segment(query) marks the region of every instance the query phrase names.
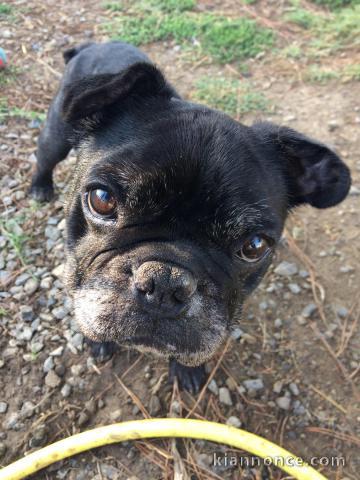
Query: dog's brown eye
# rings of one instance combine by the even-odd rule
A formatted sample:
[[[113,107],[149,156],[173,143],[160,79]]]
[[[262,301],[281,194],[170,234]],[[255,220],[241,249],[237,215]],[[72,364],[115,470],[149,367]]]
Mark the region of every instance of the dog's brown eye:
[[[94,214],[98,216],[106,217],[110,217],[114,213],[116,206],[116,201],[113,195],[106,190],[102,189],[94,189],[89,191],[87,196],[88,204],[90,211]]]
[[[264,237],[265,236],[257,235],[244,242],[242,247],[238,254],[242,259],[248,262],[255,262],[261,259],[270,249],[270,244],[269,240]]]

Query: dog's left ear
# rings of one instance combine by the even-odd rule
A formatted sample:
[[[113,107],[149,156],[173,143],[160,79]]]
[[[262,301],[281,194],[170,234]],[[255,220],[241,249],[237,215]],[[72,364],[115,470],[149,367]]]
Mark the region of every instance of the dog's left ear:
[[[154,65],[144,62],[137,62],[119,73],[113,74],[105,74],[93,75],[77,81],[66,86],[62,104],[62,116],[65,122],[77,126],[78,122],[96,116],[96,120],[100,120],[106,109],[116,104],[121,109],[128,98],[143,100],[152,96],[166,96],[170,97],[176,94],[167,83],[163,75]]]
[[[289,202],[289,208],[306,203],[318,208],[326,208],[336,205],[345,198],[349,190],[351,183],[350,171],[337,154],[325,145],[289,128],[277,126],[266,122],[261,122],[252,127],[258,137],[262,140],[262,144],[266,155],[268,151],[268,159],[279,166],[283,173],[287,186]]]

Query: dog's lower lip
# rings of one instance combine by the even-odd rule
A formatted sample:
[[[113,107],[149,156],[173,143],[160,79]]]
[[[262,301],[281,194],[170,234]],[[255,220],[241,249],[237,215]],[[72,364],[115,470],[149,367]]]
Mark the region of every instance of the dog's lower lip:
[[[178,349],[173,345],[169,343],[153,338],[150,336],[128,336],[123,339],[124,344],[129,344],[142,346],[146,346],[158,348],[175,351]]]

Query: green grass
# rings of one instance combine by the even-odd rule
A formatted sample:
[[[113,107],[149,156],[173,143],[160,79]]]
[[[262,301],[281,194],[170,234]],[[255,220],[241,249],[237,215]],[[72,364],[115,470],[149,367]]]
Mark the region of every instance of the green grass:
[[[20,217],[16,219],[15,218],[4,220],[0,218],[0,230],[1,234],[5,236],[14,250],[17,256],[23,265],[27,263],[25,258],[24,249],[25,245],[29,239],[29,238],[24,232],[21,226],[22,222],[24,221],[24,217]]]
[[[255,56],[264,50],[272,46],[274,42],[274,36],[272,31],[262,28],[253,20],[245,18],[239,18],[231,19],[223,17],[217,18],[213,16],[204,23],[200,37],[204,51],[209,52],[212,57],[220,63],[227,63],[236,60],[241,60]]]
[[[335,70],[327,68],[322,67],[318,65],[311,65],[308,69],[305,75],[305,80],[316,83],[325,84],[332,80],[336,80],[349,81],[351,80],[360,81],[360,64],[355,64],[353,65],[349,65],[345,67],[340,70]]]
[[[329,17],[319,17],[313,29],[315,39],[311,42],[310,46],[315,54],[318,53],[327,54],[341,50],[347,47],[355,48],[356,46],[360,46],[360,4],[353,7],[339,10],[334,13]]]
[[[289,12],[284,15],[284,20],[298,25],[303,28],[308,29],[313,27],[316,22],[316,18],[314,14],[306,9],[300,8],[295,8]]]
[[[194,48],[194,40],[202,54],[207,55],[221,64],[242,60],[252,57],[272,46],[274,42],[274,33],[270,30],[259,26],[254,20],[245,18],[229,18],[208,14],[204,14],[187,11],[195,3],[188,0],[180,2],[173,0],[146,0],[127,13],[119,15],[103,26],[112,39],[121,40],[137,45],[145,44],[158,41],[173,40],[178,43],[182,43],[186,48]],[[177,6],[177,11],[169,7],[173,4]],[[158,6],[148,10],[151,5]]]
[[[5,98],[0,104],[0,119],[10,117],[17,117],[28,120],[38,120],[42,122],[46,120],[46,113],[29,110],[25,110],[21,108],[14,107],[12,108],[8,108]]]
[[[314,3],[319,5],[328,7],[330,9],[336,9],[349,6],[356,6],[359,2],[359,0],[312,0],[313,2]]]
[[[10,15],[13,11],[13,9],[10,5],[1,2],[0,5],[0,16]]]
[[[222,78],[212,78],[204,77],[195,82],[195,90],[191,96],[194,101],[205,104],[210,107],[220,110],[236,118],[246,113],[255,112],[261,112],[268,111],[270,106],[269,102],[261,92],[254,90],[248,82],[236,79]]]
[[[5,68],[0,70],[0,86],[5,86],[13,82],[16,78],[20,70],[19,68],[12,66],[8,66]]]
[[[329,81],[340,78],[339,72],[333,70],[322,68],[316,65],[311,65],[308,69],[305,75],[306,80],[310,81],[311,82],[323,84],[327,83]]]

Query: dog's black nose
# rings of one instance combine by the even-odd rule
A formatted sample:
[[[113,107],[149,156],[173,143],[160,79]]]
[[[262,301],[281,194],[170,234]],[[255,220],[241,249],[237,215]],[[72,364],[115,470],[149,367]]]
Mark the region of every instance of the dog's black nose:
[[[197,287],[197,283],[192,273],[180,267],[173,265],[155,261],[149,261],[144,263],[135,271],[133,285],[135,294],[138,300],[147,311],[169,316],[175,316],[182,312],[188,305],[189,300],[195,292]]]

